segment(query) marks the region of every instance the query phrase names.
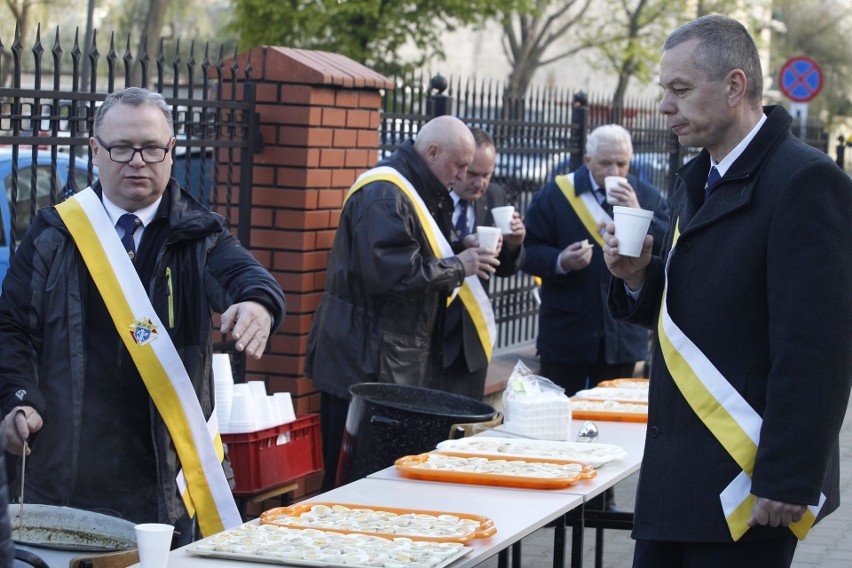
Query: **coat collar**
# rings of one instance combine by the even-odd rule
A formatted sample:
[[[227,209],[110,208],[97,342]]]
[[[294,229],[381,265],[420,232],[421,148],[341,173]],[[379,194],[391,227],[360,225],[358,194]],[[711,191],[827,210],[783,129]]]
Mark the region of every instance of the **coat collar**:
[[[672,211],[679,216],[681,233],[695,230],[712,223],[746,206],[751,202],[757,179],[769,157],[780,142],[789,135],[789,129],[793,118],[780,106],[763,107],[768,119],[742,154],[731,166],[714,190],[712,198],[704,203],[704,187],[710,166],[710,154],[705,150],[678,171],[672,199]]]

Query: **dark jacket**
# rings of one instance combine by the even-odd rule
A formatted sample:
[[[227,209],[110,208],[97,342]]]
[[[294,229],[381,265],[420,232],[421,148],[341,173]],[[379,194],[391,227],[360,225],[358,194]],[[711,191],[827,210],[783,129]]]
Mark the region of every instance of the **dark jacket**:
[[[484,368],[488,363],[472,319],[460,300],[456,298],[448,309],[444,348],[444,366],[448,367],[457,358],[463,346],[468,371],[473,372]],[[500,184],[490,183],[482,197],[474,202],[476,225],[496,226],[491,212],[493,208],[509,205],[505,189]],[[500,264],[494,276],[501,277],[513,276],[520,269],[525,257],[525,248],[523,244],[519,247],[512,249],[504,245],[498,257]],[[487,294],[491,290],[493,279],[480,281]],[[461,252],[464,248],[459,244],[453,244],[454,251]]]
[[[15,254],[0,299],[0,403],[4,417],[15,405],[31,405],[44,417],[44,426],[33,438],[31,456],[27,459],[26,492],[28,501],[67,506],[72,498],[80,448],[99,441],[81,439],[83,396],[87,358],[85,331],[90,308],[85,300],[93,283],[77,248],[54,207],[40,210],[34,223]],[[235,302],[253,300],[264,304],[273,316],[273,332],[284,317],[284,296],[276,281],[230,233],[219,216],[202,206],[172,180],[162,198],[169,201],[168,234],[158,254],[154,276],[147,286],[152,304],[173,338],[207,419],[213,410],[213,379],[211,370],[212,312],[222,312]],[[175,477],[180,466],[166,426],[151,403],[151,425],[159,488],[160,522],[172,523],[186,512],[177,492]],[[174,328],[168,328],[169,317],[166,266],[172,278]],[[122,471],[119,464],[116,476],[132,484],[134,471]],[[113,322],[104,322],[105,329],[113,327]],[[27,393],[19,400],[19,390]],[[100,194],[99,184],[93,188]]]
[[[823,515],[838,505],[838,432],[845,414],[852,378],[852,287],[852,260],[846,250],[852,238],[848,214],[852,209],[852,182],[828,157],[790,134],[791,117],[780,107],[766,107],[767,121],[703,204],[703,187],[711,164],[706,150],[678,172],[672,199],[672,230],[676,220],[681,233],[670,265],[668,307],[673,320],[763,419],[751,493],[770,499],[799,504],[816,504],[821,490],[827,497]],[[656,341],[651,378],[648,431],[636,502],[634,538],[655,540],[731,542],[718,495],[740,473],[737,465],[690,408],[672,380]],[[628,308],[622,282],[614,281],[610,301],[615,314],[650,327],[656,326],[664,281],[663,265],[672,246],[671,229],[663,245],[663,256],[652,260],[645,285],[633,309]],[[743,538],[764,538],[788,531],[783,528],[754,527]]]
[[[395,184],[379,181],[367,184],[345,203],[329,260],[326,278],[326,292],[314,317],[308,339],[306,371],[320,390],[339,398],[348,398],[349,385],[365,382],[387,382],[425,387],[442,373],[442,344],[444,317],[448,295],[462,283],[465,275],[462,263],[457,257],[442,259],[433,254],[412,204]],[[445,236],[450,232],[452,202],[447,189],[434,175],[408,142],[379,164],[393,167],[413,184]]]
[[[557,364],[591,363],[597,360],[601,339],[605,342],[605,361],[610,364],[634,363],[645,359],[648,351],[647,332],[639,327],[614,320],[606,306],[610,274],[604,262],[602,250],[591,237],[556,182],[552,181],[539,190],[530,205],[525,220],[527,231],[525,242],[527,253],[522,270],[542,278],[537,347],[542,359]],[[668,218],[668,208],[664,199],[655,187],[629,174],[628,180],[635,191],[641,207],[655,212],[649,232],[654,238],[655,250],[659,250],[665,231]],[[591,263],[585,268],[562,275],[556,273],[557,258],[564,248],[585,238],[594,245]],[[577,195],[593,191],[588,169],[584,164],[574,172],[574,186]]]

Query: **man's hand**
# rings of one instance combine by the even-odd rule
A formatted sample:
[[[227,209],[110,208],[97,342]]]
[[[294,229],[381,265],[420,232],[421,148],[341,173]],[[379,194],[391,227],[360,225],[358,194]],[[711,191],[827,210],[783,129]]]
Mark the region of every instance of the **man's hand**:
[[[619,184],[608,191],[608,196],[611,205],[623,206],[633,208],[640,208],[640,205],[634,189],[626,180],[626,177],[625,180],[620,182]]]
[[[586,240],[573,243],[564,249],[559,256],[559,263],[566,272],[582,270],[590,264],[592,257],[592,253],[593,247],[589,245],[587,241]]]
[[[31,433],[37,432],[42,428],[43,422],[42,418],[35,409],[29,406],[19,406],[10,411],[2,421],[2,427],[6,451],[16,455],[22,455],[24,441],[28,439]],[[27,455],[32,451],[28,448]]]
[[[480,243],[478,234],[474,232],[468,235],[464,238],[462,242],[465,249],[474,248],[480,248]],[[503,242],[503,235],[500,235],[498,239],[498,244],[496,250],[498,256],[502,250]]]
[[[230,331],[236,342],[236,349],[244,352],[255,359],[259,359],[264,351],[271,331],[272,321],[272,316],[262,304],[250,301],[233,304],[221,315],[221,332],[226,334]]]
[[[515,210],[511,224],[512,233],[503,235],[504,244],[511,249],[515,249],[521,246],[525,238],[526,230],[519,213]]]
[[[807,505],[802,505],[782,502],[760,497],[756,497],[756,499],[751,516],[747,523],[749,527],[760,525],[775,527],[781,526],[785,527],[800,520],[803,516],[807,509]]]
[[[639,290],[643,287],[645,280],[645,272],[650,261],[653,239],[652,235],[646,235],[640,257],[626,257],[618,254],[618,241],[615,235],[615,224],[609,223],[606,227],[603,250],[605,263],[610,271],[615,277],[623,280],[631,290]]]
[[[495,272],[500,262],[490,249],[479,248],[468,248],[457,255],[464,265],[466,276],[475,275],[482,279],[489,279],[491,275]]]

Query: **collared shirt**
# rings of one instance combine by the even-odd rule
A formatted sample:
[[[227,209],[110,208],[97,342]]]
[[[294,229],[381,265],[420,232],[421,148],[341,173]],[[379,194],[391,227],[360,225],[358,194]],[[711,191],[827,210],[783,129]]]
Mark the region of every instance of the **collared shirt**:
[[[151,223],[155,217],[162,199],[162,195],[153,203],[141,209],[131,212],[124,210],[109,199],[104,190],[102,198],[105,209],[121,238],[123,235],[123,231],[117,225],[119,218],[123,215],[129,213],[135,214],[142,223],[133,235],[136,248],[138,250],[145,227]]]
[[[754,138],[767,119],[766,115],[762,114],[760,119],[754,127],[736,147],[724,157],[718,164],[711,155],[710,159],[711,167],[716,167],[721,177],[723,177],[731,166],[745,150]]]
[[[710,157],[711,167],[716,167],[721,177],[723,177],[727,171],[736,160],[744,151],[754,138],[768,118],[765,114],[761,114],[761,118],[753,128],[734,149],[719,162],[715,162],[712,156]],[[642,288],[633,292],[625,283],[624,286],[628,299],[633,301],[637,300]]]

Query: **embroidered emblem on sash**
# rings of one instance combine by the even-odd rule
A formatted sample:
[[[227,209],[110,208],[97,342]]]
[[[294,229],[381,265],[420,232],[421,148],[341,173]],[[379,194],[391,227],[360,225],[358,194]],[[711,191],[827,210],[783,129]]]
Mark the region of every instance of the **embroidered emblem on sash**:
[[[151,342],[157,338],[157,331],[155,326],[150,319],[142,319],[134,322],[128,327],[134,340],[139,346],[143,346]]]

